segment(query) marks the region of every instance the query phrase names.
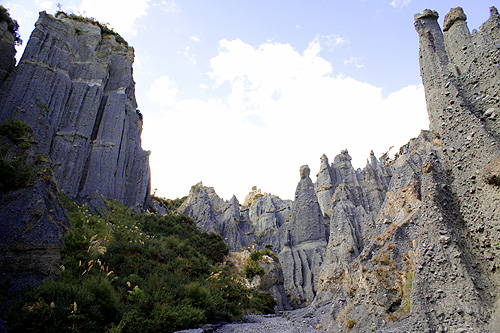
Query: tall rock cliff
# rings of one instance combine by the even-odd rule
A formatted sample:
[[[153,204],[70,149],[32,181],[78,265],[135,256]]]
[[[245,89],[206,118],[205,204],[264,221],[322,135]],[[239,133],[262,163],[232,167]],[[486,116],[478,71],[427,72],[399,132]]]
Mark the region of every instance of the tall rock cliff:
[[[4,287],[16,289],[19,285],[37,283],[53,275],[60,264],[60,249],[69,226],[59,194],[60,190],[79,203],[89,203],[98,209],[102,204],[101,196],[120,201],[139,211],[148,206],[150,184],[148,153],[141,148],[142,117],[136,108],[132,73],[133,49],[97,23],[90,20],[60,13],[56,18],[42,11],[21,60],[16,67],[13,56],[16,37],[4,23],[0,22],[0,92],[0,136],[2,176],[0,180],[0,264],[1,269],[0,281]]]
[[[422,14],[415,16],[415,26],[420,38],[420,67],[425,90],[431,130],[438,134],[444,157],[438,160],[447,172],[439,173],[439,166],[434,167],[433,160],[429,161],[430,174],[445,181],[434,182],[437,191],[442,183],[448,185],[445,192],[433,193],[433,201],[425,203],[433,206],[443,223],[453,229],[449,241],[436,247],[435,253],[443,252],[445,263],[438,271],[452,278],[464,279],[463,287],[455,293],[446,279],[437,280],[425,278],[416,286],[418,291],[435,292],[439,287],[445,294],[437,300],[424,299],[419,302],[419,314],[426,317],[426,326],[434,328],[448,316],[453,323],[461,321],[472,327],[496,329],[500,326],[499,276],[500,213],[498,209],[500,194],[500,138],[499,126],[496,116],[500,110],[500,97],[498,87],[500,76],[500,17],[496,8],[492,7],[490,18],[476,31],[471,34],[466,24],[466,16],[459,6],[446,15],[442,32],[437,22],[438,13],[427,10]],[[453,306],[460,307],[464,312],[459,315],[450,315],[446,313]],[[460,259],[455,264],[451,258]],[[451,252],[455,246],[458,252]],[[455,206],[450,209],[450,202]],[[430,271],[423,271],[429,275]]]
[[[133,49],[91,21],[59,13],[56,18],[42,11],[20,62],[2,86],[0,93],[0,123],[12,118],[24,120],[32,127],[39,153],[49,158],[53,163],[54,175],[60,190],[80,202],[96,202],[102,196],[120,201],[138,210],[144,209],[149,201],[150,184],[149,153],[141,148],[142,117],[137,108],[134,92],[134,82],[132,77]]]
[[[326,330],[445,332],[462,332],[473,331],[496,332],[500,326],[499,284],[500,216],[498,210],[500,191],[499,135],[497,118],[500,102],[498,91],[500,48],[500,15],[492,6],[490,19],[471,35],[466,24],[466,17],[461,8],[452,9],[446,16],[442,32],[437,22],[438,14],[430,9],[415,16],[415,27],[420,37],[420,64],[430,122],[430,131],[424,131],[400,150],[399,156],[386,170],[371,167],[365,169],[365,184],[371,184],[368,192],[357,177],[360,189],[352,176],[349,184],[351,190],[331,197],[336,202],[331,215],[331,232],[314,304],[302,313],[303,318],[313,318],[310,313],[325,313],[320,323]]]

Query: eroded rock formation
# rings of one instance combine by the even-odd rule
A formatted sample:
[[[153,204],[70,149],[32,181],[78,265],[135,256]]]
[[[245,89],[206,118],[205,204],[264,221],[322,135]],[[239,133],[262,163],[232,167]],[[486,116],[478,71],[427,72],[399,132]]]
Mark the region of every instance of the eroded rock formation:
[[[4,22],[0,22],[0,124],[9,121],[16,126],[26,122],[26,134],[13,140],[5,130],[0,136],[2,168],[19,168],[12,178],[22,176],[23,180],[14,186],[5,186],[6,179],[0,180],[0,243],[2,272],[0,279],[5,288],[16,288],[20,285],[37,283],[53,275],[60,266],[60,249],[69,226],[59,194],[60,190],[79,203],[89,203],[95,208],[102,208],[102,196],[122,202],[138,211],[145,210],[149,201],[149,153],[141,148],[142,117],[136,108],[132,70],[134,51],[122,41],[117,41],[114,34],[105,34],[95,22],[76,17],[69,17],[61,13],[56,18],[42,11],[19,64],[15,67],[15,36],[7,29]]]
[[[42,11],[20,62],[2,86],[0,94],[0,123],[12,117],[26,121],[33,129],[39,153],[46,156],[53,162],[54,175],[60,190],[80,202],[97,202],[101,196],[120,201],[138,210],[144,209],[149,201],[150,184],[149,167],[149,153],[141,148],[142,117],[137,108],[134,92],[134,82],[132,76],[134,49],[117,41],[114,35],[104,35],[97,25],[60,14],[57,18]]]
[[[471,331],[496,332],[500,326],[499,268],[500,180],[500,97],[498,88],[500,75],[500,16],[493,6],[490,17],[478,31],[469,32],[462,8],[452,9],[445,19],[442,31],[437,22],[438,14],[430,9],[415,16],[415,26],[420,38],[420,64],[431,128],[401,148],[396,159],[378,161],[372,153],[364,169],[353,170],[347,151],[342,151],[330,165],[326,156],[321,157],[320,169],[314,188],[308,176],[308,168],[303,168],[290,219],[279,227],[280,257],[284,269],[285,287],[294,306],[305,305],[313,294],[313,304],[291,314],[293,318],[330,331],[369,331],[462,332]],[[327,249],[310,245],[319,242],[325,230],[328,241]],[[306,245],[316,249],[310,253],[293,250]],[[290,274],[289,265],[303,274]],[[330,223],[328,227],[321,227],[321,219]]]

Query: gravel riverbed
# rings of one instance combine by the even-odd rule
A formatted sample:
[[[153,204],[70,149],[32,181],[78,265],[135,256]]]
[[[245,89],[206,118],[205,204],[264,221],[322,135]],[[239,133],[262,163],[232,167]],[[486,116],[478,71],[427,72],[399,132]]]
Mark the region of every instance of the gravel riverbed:
[[[211,332],[224,333],[294,333],[316,333],[320,331],[304,323],[289,320],[279,315],[258,315],[252,314],[244,316],[242,320],[238,322],[228,323],[221,326],[208,326],[203,328],[180,331],[176,333],[207,333]]]

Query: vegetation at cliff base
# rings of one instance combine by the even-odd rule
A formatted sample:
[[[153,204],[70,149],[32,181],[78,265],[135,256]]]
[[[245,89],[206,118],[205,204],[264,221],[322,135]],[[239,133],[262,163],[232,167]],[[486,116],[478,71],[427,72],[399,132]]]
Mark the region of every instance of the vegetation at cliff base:
[[[196,327],[208,322],[236,319],[246,312],[265,312],[267,295],[247,289],[240,279],[223,261],[228,250],[220,235],[208,234],[199,230],[190,218],[180,215],[159,216],[152,214],[136,214],[118,202],[106,201],[106,209],[99,214],[91,213],[87,206],[78,206],[62,195],[71,226],[61,251],[62,261],[61,269],[55,280],[49,280],[38,286],[24,291],[21,298],[13,307],[7,319],[9,330],[13,332],[45,331],[70,332],[166,332]]]

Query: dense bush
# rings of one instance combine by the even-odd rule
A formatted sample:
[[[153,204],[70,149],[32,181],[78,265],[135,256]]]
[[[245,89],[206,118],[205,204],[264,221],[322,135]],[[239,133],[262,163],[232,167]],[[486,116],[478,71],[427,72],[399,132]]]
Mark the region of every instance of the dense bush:
[[[0,153],[0,191],[5,192],[27,186],[36,175],[35,165],[26,162],[25,154],[30,146],[30,141],[28,137],[32,130],[25,121],[11,118],[0,125],[1,144]]]
[[[6,136],[14,142],[20,141],[26,133],[28,131],[29,127],[25,121],[18,120],[18,119],[11,118],[6,121],[0,125],[0,134]]]
[[[173,199],[167,199],[153,195],[152,199],[156,200],[160,205],[162,207],[166,209],[167,213],[172,214],[176,214],[178,209],[187,198],[186,196],[185,196],[181,198]]]
[[[65,238],[65,242],[61,252],[63,266],[55,281],[48,281],[37,287],[25,291],[20,299],[13,307],[7,319],[9,330],[15,332],[43,331],[74,332],[166,332],[195,327],[207,322],[234,319],[249,311],[262,313],[272,311],[274,299],[268,294],[252,291],[246,288],[238,277],[222,262],[228,250],[221,237],[201,232],[190,218],[178,215],[157,216],[150,214],[136,214],[119,203],[107,201],[107,209],[99,214],[91,214],[86,206],[78,207],[67,198],[63,197],[71,227]]]
[[[22,41],[18,32],[19,26],[16,20],[13,20],[10,16],[8,10],[4,7],[0,5],[0,22],[7,22],[7,28],[9,32],[13,35],[14,35],[14,40],[16,44],[17,45],[21,45]]]

